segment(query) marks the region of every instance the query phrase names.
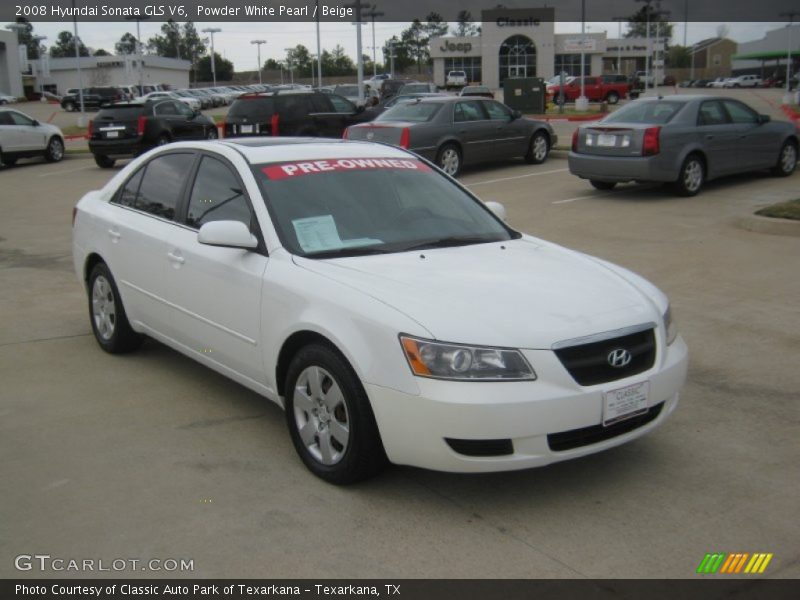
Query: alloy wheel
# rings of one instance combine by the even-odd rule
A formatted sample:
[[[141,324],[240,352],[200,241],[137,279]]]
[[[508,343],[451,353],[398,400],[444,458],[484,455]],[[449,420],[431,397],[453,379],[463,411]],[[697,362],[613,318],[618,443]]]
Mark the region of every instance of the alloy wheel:
[[[794,171],[797,161],[797,149],[791,144],[786,144],[781,155],[781,167],[785,173],[790,173]]]
[[[443,151],[440,160],[440,166],[445,173],[452,176],[456,174],[459,170],[460,158],[458,152],[453,148],[448,148]]]
[[[310,366],[303,370],[297,379],[293,395],[293,408],[296,427],[303,444],[311,456],[320,463],[327,466],[334,465],[342,460],[347,450],[350,437],[350,419],[345,400],[339,385],[327,370],[318,366]]]
[[[539,135],[534,139],[533,155],[537,162],[540,162],[545,160],[547,156],[548,148],[547,142],[543,136]]]
[[[110,283],[104,276],[100,275],[95,278],[92,291],[92,313],[96,329],[103,340],[109,340],[113,336],[116,324],[116,310],[113,292]]]
[[[686,189],[691,192],[695,192],[701,187],[703,178],[703,168],[701,164],[698,160],[693,159],[688,162],[684,170],[684,184]]]

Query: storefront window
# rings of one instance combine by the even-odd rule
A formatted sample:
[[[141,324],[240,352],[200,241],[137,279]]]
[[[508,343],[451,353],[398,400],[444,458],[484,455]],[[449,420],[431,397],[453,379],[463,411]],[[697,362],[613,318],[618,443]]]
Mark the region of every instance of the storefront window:
[[[507,78],[536,77],[536,48],[534,43],[530,38],[520,35],[509,37],[500,47],[499,54],[499,79],[501,83]]]
[[[568,76],[580,76],[580,64],[581,54],[555,54],[554,74],[559,75],[562,71]],[[589,55],[584,55],[584,69],[583,76],[590,76],[590,64],[591,60]]]
[[[454,58],[444,58],[444,72],[446,76],[449,71],[456,70],[462,70],[466,72],[468,83],[478,84],[482,82],[482,68],[481,57],[456,57]]]

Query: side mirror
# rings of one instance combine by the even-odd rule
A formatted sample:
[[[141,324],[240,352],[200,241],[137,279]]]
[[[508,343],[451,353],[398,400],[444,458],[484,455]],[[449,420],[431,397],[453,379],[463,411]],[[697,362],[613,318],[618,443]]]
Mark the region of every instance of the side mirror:
[[[512,113],[512,120],[518,119],[522,118],[522,114],[521,111],[517,110],[513,110]]]
[[[253,249],[258,247],[258,239],[253,235],[245,224],[239,221],[216,221],[203,224],[198,233],[198,242],[206,245],[246,249]]]
[[[36,127],[40,126],[40,122],[39,121],[34,119],[32,123],[33,126]]]
[[[507,221],[507,213],[504,205],[498,202],[494,201],[486,201],[485,205],[492,213],[502,221],[505,222]]]
[[[365,110],[365,105],[358,105],[356,108],[356,114],[359,114],[364,112]]]
[[[763,114],[759,114],[757,118],[757,123],[760,124],[764,124],[770,122],[771,118],[769,115]]]

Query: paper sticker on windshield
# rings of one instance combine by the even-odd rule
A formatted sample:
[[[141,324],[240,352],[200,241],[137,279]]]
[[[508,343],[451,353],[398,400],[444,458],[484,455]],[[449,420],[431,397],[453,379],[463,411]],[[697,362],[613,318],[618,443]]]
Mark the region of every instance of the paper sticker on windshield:
[[[296,219],[292,221],[298,242],[304,252],[309,253],[333,249],[343,248],[342,241],[340,237],[332,215],[321,216]]]
[[[425,164],[416,160],[384,158],[351,158],[347,159],[337,159],[306,161],[286,163],[264,167],[261,171],[271,180],[284,180],[312,174],[347,171],[372,170],[386,169],[420,171],[430,171],[429,167]]]

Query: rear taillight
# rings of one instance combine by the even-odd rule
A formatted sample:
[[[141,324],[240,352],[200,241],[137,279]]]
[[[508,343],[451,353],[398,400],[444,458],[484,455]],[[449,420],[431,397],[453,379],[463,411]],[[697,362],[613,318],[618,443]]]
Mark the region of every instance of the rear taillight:
[[[89,120],[88,124],[87,129],[86,139],[91,139],[93,135],[93,120]]]
[[[642,147],[642,156],[650,156],[658,154],[660,151],[660,139],[659,141],[661,127],[649,127],[644,132]]]
[[[345,139],[349,139],[349,127],[344,129],[342,138]]]
[[[408,149],[410,145],[410,129],[407,127],[402,130],[400,138],[399,145],[401,148]]]
[[[145,132],[147,120],[147,117],[143,116],[139,116],[137,122],[137,136],[143,136]]]
[[[274,113],[271,118],[271,136],[279,136],[279,117],[278,113]]]
[[[571,148],[573,152],[577,152],[578,151],[578,147],[579,129],[576,129],[573,133],[572,135]]]

